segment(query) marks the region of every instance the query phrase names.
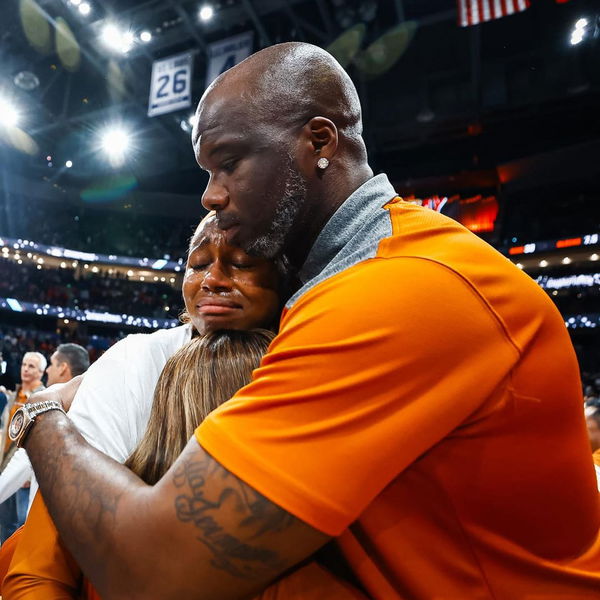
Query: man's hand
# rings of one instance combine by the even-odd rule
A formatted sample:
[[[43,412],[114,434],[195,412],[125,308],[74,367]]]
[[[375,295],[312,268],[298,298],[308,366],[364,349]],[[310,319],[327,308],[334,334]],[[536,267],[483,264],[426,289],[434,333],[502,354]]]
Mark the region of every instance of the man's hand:
[[[55,400],[60,402],[66,413],[69,410],[76,393],[83,379],[84,375],[78,375],[66,383],[57,383],[39,392],[34,393],[28,398],[27,403],[42,402],[40,401]]]

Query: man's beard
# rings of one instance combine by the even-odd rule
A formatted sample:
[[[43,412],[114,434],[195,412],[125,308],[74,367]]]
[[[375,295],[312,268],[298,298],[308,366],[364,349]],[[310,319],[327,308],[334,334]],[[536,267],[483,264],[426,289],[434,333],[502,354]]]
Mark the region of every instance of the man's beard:
[[[268,231],[249,243],[245,249],[248,254],[270,259],[280,254],[289,238],[292,229],[298,215],[305,202],[307,194],[307,185],[300,173],[294,168],[291,157],[287,169],[287,175],[283,192],[276,205],[274,215]]]

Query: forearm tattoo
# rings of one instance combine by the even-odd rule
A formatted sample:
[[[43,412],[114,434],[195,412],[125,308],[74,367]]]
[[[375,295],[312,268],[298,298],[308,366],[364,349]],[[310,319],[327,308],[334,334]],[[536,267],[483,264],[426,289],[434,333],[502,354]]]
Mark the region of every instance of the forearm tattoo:
[[[282,532],[292,525],[294,517],[271,502],[226,470],[206,453],[200,451],[194,453],[176,469],[173,476],[174,484],[180,491],[175,500],[176,517],[182,522],[192,523],[198,532],[197,539],[209,548],[213,556],[211,563],[214,567],[225,571],[234,576],[247,579],[262,578],[281,571],[286,566],[276,552],[260,546],[261,538],[269,534]],[[222,523],[227,518],[229,523],[247,533],[243,541],[227,532],[227,526]],[[204,487],[207,480],[211,480],[211,493]],[[215,480],[223,483],[213,494]]]

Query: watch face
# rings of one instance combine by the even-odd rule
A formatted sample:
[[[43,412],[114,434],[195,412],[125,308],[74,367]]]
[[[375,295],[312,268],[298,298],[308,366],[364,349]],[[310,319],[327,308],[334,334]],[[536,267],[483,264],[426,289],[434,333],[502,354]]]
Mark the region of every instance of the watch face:
[[[17,437],[23,426],[24,420],[24,416],[22,411],[18,411],[14,416],[10,424],[9,432],[9,436],[13,439]]]

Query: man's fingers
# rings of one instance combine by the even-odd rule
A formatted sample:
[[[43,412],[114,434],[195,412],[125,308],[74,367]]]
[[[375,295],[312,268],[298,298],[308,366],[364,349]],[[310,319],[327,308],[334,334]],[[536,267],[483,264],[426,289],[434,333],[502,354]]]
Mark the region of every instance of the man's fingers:
[[[55,400],[61,403],[65,411],[69,410],[75,395],[83,379],[83,375],[78,375],[66,383],[59,383],[51,386],[42,391],[33,394],[28,398],[28,403],[32,403],[47,400]]]
[[[60,400],[65,411],[69,410],[76,393],[83,379],[84,375],[83,374],[75,377],[65,384],[64,385],[59,392],[60,396]]]

